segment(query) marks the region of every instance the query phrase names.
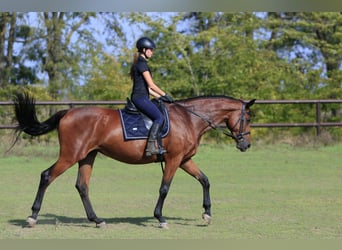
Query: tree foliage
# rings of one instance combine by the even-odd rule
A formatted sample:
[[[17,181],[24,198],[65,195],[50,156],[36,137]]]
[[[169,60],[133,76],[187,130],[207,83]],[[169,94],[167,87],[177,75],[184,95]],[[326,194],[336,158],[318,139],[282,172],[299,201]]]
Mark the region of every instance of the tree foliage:
[[[37,80],[36,72],[34,68],[24,64],[25,58],[30,57],[27,55],[22,55],[16,52],[14,47],[18,44],[25,44],[30,43],[30,37],[31,27],[23,22],[24,16],[23,14],[12,12],[1,12],[0,15],[0,87],[4,87],[9,84],[22,84],[35,83]]]

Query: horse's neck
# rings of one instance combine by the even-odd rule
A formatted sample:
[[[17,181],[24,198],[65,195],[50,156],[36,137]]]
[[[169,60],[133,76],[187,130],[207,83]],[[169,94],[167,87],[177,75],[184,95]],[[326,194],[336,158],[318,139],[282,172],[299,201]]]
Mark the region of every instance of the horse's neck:
[[[193,112],[199,115],[213,123],[217,125],[218,124],[222,122],[225,116],[226,117],[227,116],[227,112],[230,112],[239,109],[241,104],[237,101],[233,99],[231,100],[227,98],[205,98],[201,99],[197,99],[189,101],[185,101],[182,105]]]

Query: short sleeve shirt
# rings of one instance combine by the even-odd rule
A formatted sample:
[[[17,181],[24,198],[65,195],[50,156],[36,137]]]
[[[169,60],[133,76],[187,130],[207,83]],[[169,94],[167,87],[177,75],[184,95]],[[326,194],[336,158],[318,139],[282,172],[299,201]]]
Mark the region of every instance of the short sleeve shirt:
[[[148,86],[146,81],[142,74],[143,74],[143,72],[147,71],[151,72],[148,66],[146,59],[140,56],[139,56],[136,62],[133,66],[133,86],[132,97],[149,96]]]

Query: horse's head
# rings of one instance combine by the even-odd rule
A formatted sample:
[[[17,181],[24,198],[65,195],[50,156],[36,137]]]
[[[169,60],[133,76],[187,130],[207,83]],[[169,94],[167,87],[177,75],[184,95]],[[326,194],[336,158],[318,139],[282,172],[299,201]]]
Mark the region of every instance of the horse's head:
[[[241,152],[245,152],[250,146],[251,145],[250,140],[250,112],[249,108],[254,104],[255,100],[254,98],[252,101],[246,102],[242,101],[241,104],[241,109],[234,111],[226,122],[227,128],[231,130],[231,134],[226,134],[232,137],[236,142],[236,146]]]

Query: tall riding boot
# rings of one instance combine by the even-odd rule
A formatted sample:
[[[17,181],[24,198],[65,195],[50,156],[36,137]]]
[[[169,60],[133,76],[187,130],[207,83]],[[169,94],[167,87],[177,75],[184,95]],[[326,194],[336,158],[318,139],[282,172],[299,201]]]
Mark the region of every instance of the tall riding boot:
[[[160,142],[161,142],[160,133],[161,127],[159,124],[155,123],[151,127],[146,149],[145,152],[147,157],[155,154],[161,154],[161,155],[167,151],[163,149],[161,143],[157,143]]]

